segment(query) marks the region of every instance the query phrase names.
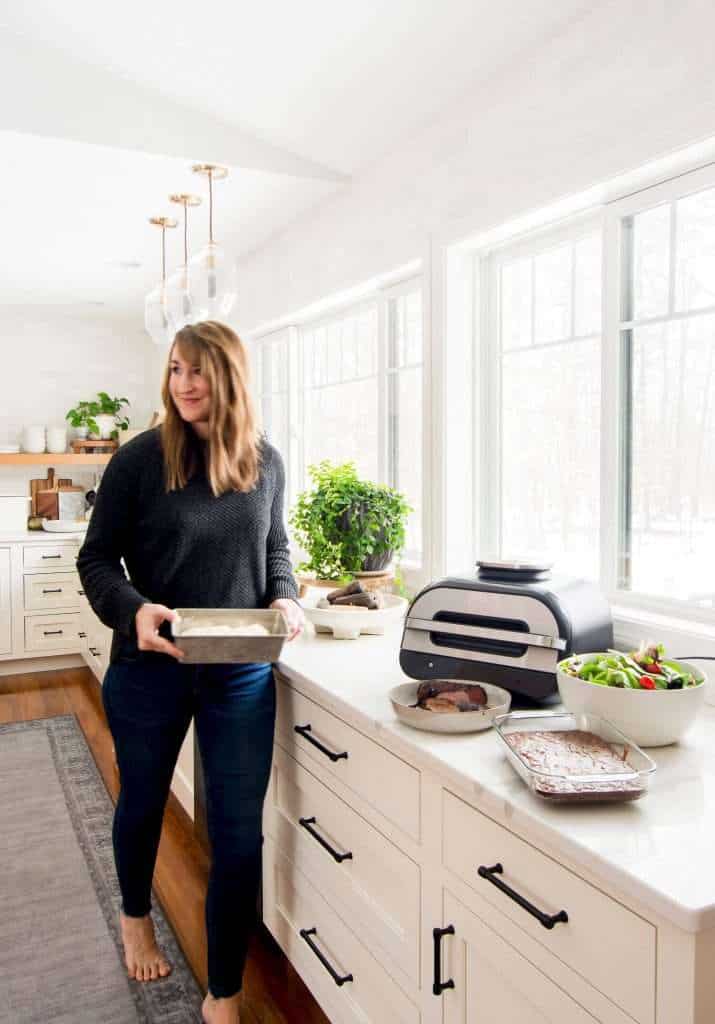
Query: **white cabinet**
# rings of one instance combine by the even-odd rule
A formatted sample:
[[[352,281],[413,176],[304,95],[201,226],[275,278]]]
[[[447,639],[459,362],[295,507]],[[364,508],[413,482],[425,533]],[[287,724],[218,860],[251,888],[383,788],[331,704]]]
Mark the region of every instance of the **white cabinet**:
[[[11,595],[11,574],[10,547],[0,547],[0,654],[9,654],[12,649],[12,618]]]
[[[449,892],[444,891],[445,934],[433,936],[441,963],[439,982],[448,985],[442,992],[444,1004],[444,1024],[496,1024],[501,1021],[516,1024],[595,1024],[597,1019],[585,1010],[557,985],[538,970],[516,950],[488,927]]]
[[[277,672],[278,715],[273,770],[264,813],[264,921],[334,1024],[383,1024],[406,1021],[435,1024],[711,1024],[715,1019],[715,932],[685,933],[621,891],[616,891],[512,828],[508,805],[501,817],[495,803],[484,813],[479,787],[441,779],[438,757],[411,762],[404,742],[389,750],[390,736],[370,718],[337,713],[335,700],[297,674],[291,678]]]

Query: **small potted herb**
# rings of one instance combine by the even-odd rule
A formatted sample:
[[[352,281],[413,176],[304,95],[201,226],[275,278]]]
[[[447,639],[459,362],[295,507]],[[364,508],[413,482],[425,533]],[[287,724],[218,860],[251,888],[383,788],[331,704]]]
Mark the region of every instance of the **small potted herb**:
[[[404,547],[406,521],[411,509],[403,494],[386,485],[360,479],[353,462],[335,465],[326,460],[308,469],[314,487],[300,494],[288,518],[297,541],[308,555],[308,559],[297,567],[298,571],[314,572],[319,579],[338,580],[363,572],[385,569]]]
[[[68,411],[66,418],[77,431],[77,437],[86,437],[89,432],[89,438],[116,439],[120,430],[126,430],[129,426],[129,419],[122,411],[122,405],[130,405],[127,398],[110,397],[107,392],[99,392],[96,400],[78,402],[76,406]]]

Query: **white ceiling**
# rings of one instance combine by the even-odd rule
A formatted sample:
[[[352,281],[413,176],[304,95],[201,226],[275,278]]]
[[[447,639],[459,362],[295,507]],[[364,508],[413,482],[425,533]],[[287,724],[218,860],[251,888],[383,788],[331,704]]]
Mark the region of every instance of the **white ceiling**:
[[[140,310],[142,299],[159,274],[159,237],[146,218],[169,211],[169,191],[204,191],[204,183],[188,170],[193,160],[215,160],[231,165],[231,176],[216,187],[216,235],[240,256],[249,253],[308,208],[349,184],[360,171],[449,106],[451,101],[518,60],[538,58],[538,46],[591,5],[582,0],[502,0],[498,6],[483,0],[360,0],[309,0],[302,4],[281,0],[215,2],[202,6],[178,0],[126,1],[121,5],[98,4],[95,0],[6,5],[0,24],[0,221],[4,243],[0,252],[0,301],[17,303],[90,302]],[[206,209],[193,213],[192,249],[206,239]],[[179,231],[170,240],[170,262],[179,256]]]

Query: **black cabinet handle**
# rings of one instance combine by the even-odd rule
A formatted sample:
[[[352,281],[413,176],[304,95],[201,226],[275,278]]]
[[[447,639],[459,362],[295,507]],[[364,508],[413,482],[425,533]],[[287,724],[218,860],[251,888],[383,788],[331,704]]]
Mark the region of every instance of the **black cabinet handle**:
[[[89,647],[88,650],[90,654],[96,657],[100,655],[100,651],[97,649],[93,647]]]
[[[312,727],[309,723],[303,726],[295,725],[293,730],[313,745],[334,762],[339,760],[348,758],[348,752],[344,751],[339,753],[332,751],[323,745],[320,741],[308,734],[312,731]]]
[[[317,934],[317,930],[313,927],[312,929],[300,929],[300,935],[326,969],[333,979],[337,986],[342,986],[347,982],[351,982],[355,979],[352,974],[340,975],[334,968],[311,939],[311,936]]]
[[[61,630],[49,631],[43,631],[43,635],[47,636],[50,635],[60,635],[64,632],[60,629]]]
[[[79,589],[77,592],[79,596],[84,596],[85,594],[84,590]]]
[[[456,986],[452,978],[445,981],[441,981],[441,941],[443,936],[456,934],[453,924],[443,928],[433,928],[434,954],[434,967],[433,994],[439,996],[446,989],[452,989]]]
[[[43,589],[42,592],[44,594],[58,593],[62,593],[62,588],[56,588],[54,589]]]
[[[56,559],[60,559],[62,558],[62,554],[56,554],[52,555],[43,555],[40,557],[44,560]]]
[[[353,859],[353,852],[348,852],[342,853],[336,850],[316,831],[311,827],[317,823],[314,816],[309,818],[300,818],[299,823],[320,845],[330,853],[334,860],[340,863],[349,859]]]
[[[479,866],[478,871],[479,876],[485,879],[507,895],[526,911],[537,919],[544,928],[551,930],[558,923],[567,923],[569,919],[566,911],[562,910],[553,915],[549,915],[540,910],[495,875],[503,873],[503,866],[498,863],[491,867]]]
[[[86,638],[87,636],[86,632],[78,632],[78,637],[82,638]]]

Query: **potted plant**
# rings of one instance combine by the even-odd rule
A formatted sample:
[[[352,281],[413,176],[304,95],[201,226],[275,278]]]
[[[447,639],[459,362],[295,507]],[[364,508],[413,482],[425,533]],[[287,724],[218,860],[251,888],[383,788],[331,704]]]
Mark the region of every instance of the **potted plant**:
[[[71,425],[77,429],[79,437],[86,437],[88,432],[90,438],[117,439],[119,430],[126,430],[129,425],[129,418],[121,411],[123,405],[130,405],[127,398],[110,397],[107,392],[99,392],[96,400],[80,402],[65,415]]]
[[[319,579],[340,580],[360,572],[385,569],[404,547],[406,520],[411,509],[403,494],[386,485],[360,479],[352,461],[336,466],[326,460],[308,469],[314,487],[300,494],[288,518],[297,540],[309,558],[297,567],[298,571],[314,572]]]

